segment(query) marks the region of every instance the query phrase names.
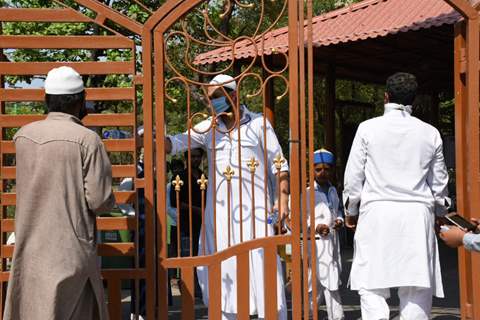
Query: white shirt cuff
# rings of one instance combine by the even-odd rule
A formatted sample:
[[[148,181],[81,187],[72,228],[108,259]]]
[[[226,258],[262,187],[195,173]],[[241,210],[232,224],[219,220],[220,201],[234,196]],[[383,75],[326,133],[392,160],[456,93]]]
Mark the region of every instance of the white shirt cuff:
[[[465,248],[470,251],[475,250],[475,242],[480,242],[478,239],[480,236],[480,235],[471,233],[466,233],[463,238],[463,243]]]

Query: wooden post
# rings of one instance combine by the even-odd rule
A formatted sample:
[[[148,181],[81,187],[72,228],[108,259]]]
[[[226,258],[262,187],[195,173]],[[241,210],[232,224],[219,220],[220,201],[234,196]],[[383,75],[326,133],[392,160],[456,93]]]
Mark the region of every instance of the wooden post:
[[[275,103],[274,82],[273,78],[266,83],[265,88],[265,115],[273,127],[275,127]],[[265,57],[265,62],[270,69],[272,65],[272,56]],[[264,81],[269,75],[269,72],[265,69],[263,69],[263,77]]]
[[[326,88],[325,86],[326,94],[326,105],[324,117],[325,133],[325,145],[328,150],[336,154],[336,127],[335,125],[336,121],[335,112],[336,90],[336,84],[335,65],[331,63],[327,66],[326,81]]]
[[[470,20],[466,23],[464,22],[455,24],[455,48],[454,53],[455,101],[456,171],[457,203],[457,210],[468,218],[478,218],[480,210],[478,200],[480,192],[478,182],[479,155],[478,144],[479,125],[478,120],[478,65],[479,55],[478,48],[479,36],[478,19]],[[460,247],[459,252],[459,280],[462,319],[480,319],[480,300],[479,275],[477,271],[480,266],[480,257]],[[461,73],[462,52],[466,52],[467,67],[466,74]]]

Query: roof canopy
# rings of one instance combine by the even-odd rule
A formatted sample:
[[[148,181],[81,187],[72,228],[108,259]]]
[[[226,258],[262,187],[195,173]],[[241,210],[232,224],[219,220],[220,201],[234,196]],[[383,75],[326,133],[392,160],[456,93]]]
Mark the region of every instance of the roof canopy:
[[[337,65],[337,77],[382,83],[389,74],[401,70],[415,73],[423,82],[435,87],[451,86],[451,73],[453,69],[453,24],[461,19],[460,15],[443,0],[367,0],[356,4],[318,16],[313,19],[313,45],[315,49],[315,68],[320,70],[330,63]],[[251,59],[263,54],[272,56],[273,63],[281,57],[275,52],[288,52],[288,28],[280,28],[264,35],[264,49],[261,48],[261,39],[257,39],[257,48],[248,41],[240,41],[235,48],[235,59]],[[223,47],[198,55],[195,60],[195,64],[208,64],[232,60],[232,47]]]

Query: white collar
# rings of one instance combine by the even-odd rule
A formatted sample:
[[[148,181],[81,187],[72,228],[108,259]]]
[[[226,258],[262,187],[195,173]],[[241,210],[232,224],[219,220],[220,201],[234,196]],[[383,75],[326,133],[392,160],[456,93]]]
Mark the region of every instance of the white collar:
[[[385,103],[384,110],[385,108],[384,114],[386,114],[394,110],[398,110],[404,112],[405,112],[411,115],[412,111],[412,106],[410,105],[403,105],[395,103],[387,103],[386,105]]]

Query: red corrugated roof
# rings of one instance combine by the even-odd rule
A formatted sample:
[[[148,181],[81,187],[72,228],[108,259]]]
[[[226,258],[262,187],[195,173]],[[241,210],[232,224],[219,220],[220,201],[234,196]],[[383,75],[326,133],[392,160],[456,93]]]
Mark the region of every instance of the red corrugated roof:
[[[443,0],[366,0],[356,4],[321,15],[313,18],[313,46],[318,47],[385,36],[391,34],[429,28],[457,22],[462,17]],[[264,54],[269,55],[275,50],[282,52],[288,52],[288,28],[284,27],[265,34],[265,50],[261,50],[261,40],[257,39],[258,55]],[[208,64],[232,59],[231,47],[223,47],[198,55],[195,60],[194,64]],[[256,53],[250,41],[242,41],[237,43],[235,53],[236,59],[254,57]]]

